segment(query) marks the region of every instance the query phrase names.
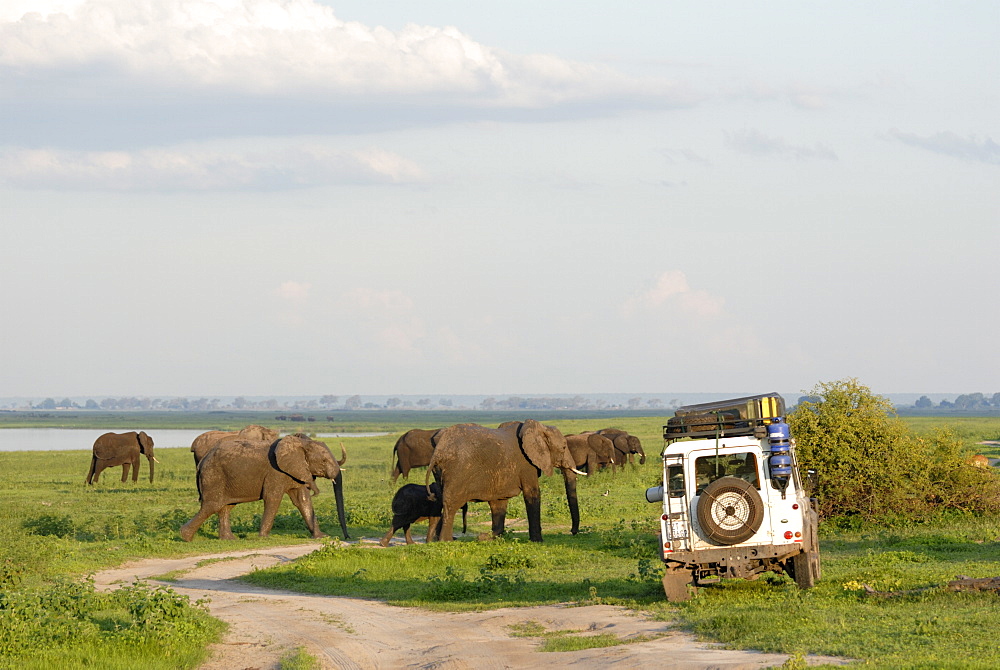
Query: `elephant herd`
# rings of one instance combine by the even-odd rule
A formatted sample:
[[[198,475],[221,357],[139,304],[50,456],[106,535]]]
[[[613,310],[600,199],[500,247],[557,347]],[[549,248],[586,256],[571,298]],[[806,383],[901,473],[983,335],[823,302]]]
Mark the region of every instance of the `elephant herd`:
[[[576,488],[576,476],[590,474],[600,469],[622,467],[638,455],[640,465],[646,461],[639,438],[616,428],[565,436],[556,428],[531,419],[523,422],[507,422],[494,429],[472,424],[460,424],[437,430],[411,430],[400,437],[393,448],[394,462],[392,480],[408,475],[412,468],[426,466],[426,494],[422,495],[410,485],[403,486],[394,497],[392,526],[381,542],[385,547],[396,530],[402,528],[409,543],[409,525],[421,518],[429,519],[428,541],[453,539],[454,517],[460,507],[464,512],[469,502],[487,502],[491,510],[493,535],[499,536],[504,529],[508,501],[519,494],[523,496],[531,541],[542,541],[539,476],[559,469],[562,475],[571,518],[571,534],[579,532],[579,509]]]
[[[397,530],[403,529],[407,543],[412,543],[410,524],[425,518],[429,520],[428,541],[453,539],[454,517],[460,508],[463,513],[463,533],[468,502],[487,502],[491,511],[493,536],[503,534],[509,499],[523,495],[531,541],[542,542],[540,475],[552,475],[557,468],[563,477],[574,535],[579,531],[580,519],[576,488],[577,475],[590,474],[604,468],[616,469],[636,459],[642,465],[646,459],[639,439],[622,430],[606,429],[565,436],[556,428],[531,419],[504,423],[494,429],[467,422],[436,430],[413,429],[400,436],[393,448],[392,481],[418,467],[427,467],[424,485],[408,484],[399,489],[392,500],[393,523],[380,543],[386,547]],[[206,519],[218,515],[220,539],[233,539],[229,515],[235,504],[264,500],[264,509],[258,534],[268,536],[282,500],[287,494],[300,513],[313,538],[322,537],[311,498],[319,492],[315,480],[320,477],[332,480],[338,517],[344,539],[349,539],[344,503],[342,467],[348,458],[342,444],[339,461],[325,444],[300,433],[282,437],[271,429],[251,424],[240,431],[209,431],[198,436],[192,443],[200,510],[179,529],[180,538],[189,542]],[[103,469],[122,465],[122,483],[132,468],[133,481],[137,481],[140,455],[148,458],[152,483],[154,474],[153,440],[144,432],[108,433],[95,440],[87,484],[95,483]]]
[[[251,424],[238,432],[209,431],[198,436],[192,443],[200,508],[196,515],[179,529],[182,540],[190,541],[201,525],[212,515],[218,515],[220,539],[234,539],[230,524],[230,513],[235,504],[263,500],[264,508],[259,533],[262,538],[269,534],[282,499],[287,495],[299,511],[313,537],[322,537],[311,499],[318,491],[315,478],[324,477],[333,482],[338,518],[345,539],[349,539],[343,495],[342,467],[347,457],[342,445],[341,459],[337,460],[326,445],[303,434],[280,437],[277,431]],[[94,443],[90,469],[86,481],[88,485],[95,483],[103,469],[120,465],[124,468],[121,481],[125,483],[130,466],[133,472],[133,481],[137,481],[140,454],[149,458],[151,484],[154,476],[153,440],[144,432],[108,433],[101,436]]]

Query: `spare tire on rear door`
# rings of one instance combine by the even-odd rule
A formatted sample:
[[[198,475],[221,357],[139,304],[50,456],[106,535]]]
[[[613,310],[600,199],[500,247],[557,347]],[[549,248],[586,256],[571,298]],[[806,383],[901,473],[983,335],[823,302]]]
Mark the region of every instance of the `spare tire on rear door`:
[[[698,522],[709,540],[724,545],[734,545],[748,540],[759,530],[763,519],[763,504],[759,493],[751,484],[737,477],[726,476],[718,479],[707,485],[698,498],[696,513]]]

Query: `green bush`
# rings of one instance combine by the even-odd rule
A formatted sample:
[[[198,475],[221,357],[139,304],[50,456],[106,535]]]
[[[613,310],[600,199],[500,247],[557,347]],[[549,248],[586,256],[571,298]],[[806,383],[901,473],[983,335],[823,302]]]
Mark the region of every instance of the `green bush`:
[[[218,636],[222,625],[209,616],[203,602],[191,604],[188,598],[165,588],[138,583],[105,593],[96,591],[90,580],[59,579],[37,588],[3,592],[0,596],[0,665],[11,668],[15,660],[31,658],[38,662],[40,655],[60,659],[65,651],[85,648],[98,649],[111,646],[140,647],[158,647],[158,654],[168,656],[207,644]]]
[[[23,522],[23,527],[30,533],[37,535],[53,536],[64,538],[75,537],[77,529],[75,522],[69,515],[43,515],[36,518],[28,519]]]
[[[843,516],[876,519],[904,516],[911,519],[944,509],[959,509],[983,512],[1000,511],[1000,479],[990,471],[974,467],[967,462],[972,452],[948,430],[940,429],[918,436],[897,416],[890,400],[874,394],[855,379],[818,384],[787,418],[795,438],[800,466],[817,470],[819,477],[816,493],[823,517]]]

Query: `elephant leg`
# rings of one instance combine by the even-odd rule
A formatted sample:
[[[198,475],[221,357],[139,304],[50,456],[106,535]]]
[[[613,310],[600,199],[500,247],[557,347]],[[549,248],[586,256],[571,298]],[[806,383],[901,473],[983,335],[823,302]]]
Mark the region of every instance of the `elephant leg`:
[[[438,541],[440,540],[440,536],[442,521],[442,517],[431,517],[429,520],[428,530],[425,542],[428,543]]]
[[[505,529],[505,521],[508,505],[508,500],[499,500],[489,501],[489,505],[491,510],[492,522],[492,534],[497,537],[501,536]]]
[[[220,509],[218,510],[219,532],[220,539],[225,540],[235,540],[236,538],[231,529],[230,513],[235,505],[231,504],[232,505],[225,505]]]
[[[182,540],[189,542],[203,523],[211,516],[219,511],[217,507],[209,503],[203,503],[201,507],[196,515],[179,529],[179,534]],[[220,532],[221,530],[221,520],[220,522]]]
[[[454,517],[458,510],[455,506],[446,500],[443,504],[439,533],[437,535],[437,539],[441,541],[450,541],[454,539],[453,535]]]
[[[274,520],[280,505],[281,498],[280,497],[275,500],[274,496],[265,496],[264,501],[264,510],[262,516],[261,524],[259,530],[259,537],[267,537],[272,529]]]
[[[427,517],[428,524],[428,528],[425,543],[433,542],[432,537],[438,530],[440,524],[441,518],[439,517]]]
[[[139,458],[137,455],[132,462],[132,478],[133,484],[137,482],[139,474]]]
[[[541,523],[541,504],[540,491],[536,486],[524,489],[523,494],[529,529],[529,540],[535,542],[542,542]]]
[[[124,483],[127,481],[127,477],[129,472],[130,465],[129,461],[122,464],[122,471],[121,482]]]
[[[313,538],[319,538],[327,536],[321,531],[316,517],[309,490],[305,488],[300,488],[290,494],[291,499],[300,512]]]

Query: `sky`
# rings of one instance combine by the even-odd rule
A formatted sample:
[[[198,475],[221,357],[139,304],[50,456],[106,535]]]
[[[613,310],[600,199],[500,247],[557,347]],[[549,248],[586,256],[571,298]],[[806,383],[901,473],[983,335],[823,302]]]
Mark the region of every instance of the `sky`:
[[[994,2],[762,2],[641,0],[616,5],[588,0],[469,2],[453,0],[3,0],[0,17],[0,396],[637,393],[800,390],[852,377],[881,394],[1000,391],[996,260],[1000,242],[1000,5]]]

